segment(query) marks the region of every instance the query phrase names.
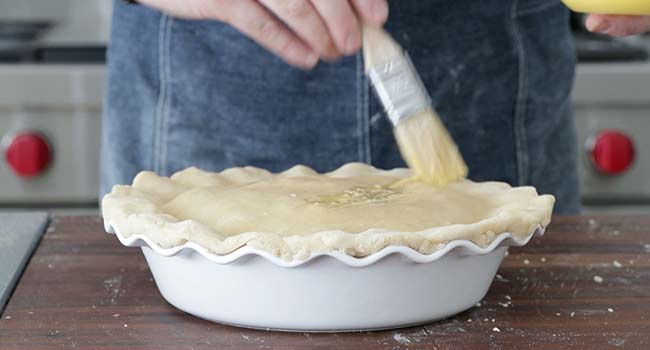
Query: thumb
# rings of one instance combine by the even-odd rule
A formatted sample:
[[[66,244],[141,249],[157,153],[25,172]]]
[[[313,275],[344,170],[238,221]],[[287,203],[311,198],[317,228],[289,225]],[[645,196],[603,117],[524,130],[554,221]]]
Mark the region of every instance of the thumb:
[[[592,32],[596,32],[613,36],[626,36],[645,33],[650,31],[650,16],[611,15],[591,14],[588,17],[585,23],[587,29]]]

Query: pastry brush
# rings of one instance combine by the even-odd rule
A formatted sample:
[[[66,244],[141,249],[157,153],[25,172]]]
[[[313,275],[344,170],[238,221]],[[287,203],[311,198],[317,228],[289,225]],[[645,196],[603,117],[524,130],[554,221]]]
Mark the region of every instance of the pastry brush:
[[[363,27],[363,51],[366,73],[394,128],[396,139],[403,157],[413,172],[413,178],[437,186],[443,186],[450,182],[464,179],[467,173],[467,167],[456,145],[431,105],[431,100],[410,58],[398,43],[382,28],[367,24]]]

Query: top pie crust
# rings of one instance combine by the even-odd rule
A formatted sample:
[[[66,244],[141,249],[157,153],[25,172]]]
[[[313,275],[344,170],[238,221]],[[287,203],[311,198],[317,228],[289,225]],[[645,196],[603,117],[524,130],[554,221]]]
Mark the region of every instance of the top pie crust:
[[[255,167],[232,168],[219,173],[212,173],[193,168],[180,171],[169,178],[158,176],[151,172],[142,172],[136,176],[132,186],[118,185],[102,201],[103,217],[125,237],[142,233],[164,248],[174,247],[192,241],[217,254],[227,254],[245,245],[268,252],[287,260],[308,258],[312,253],[342,252],[357,257],[369,255],[388,246],[407,246],[424,254],[432,253],[445,243],[454,240],[469,240],[484,248],[500,233],[509,232],[518,238],[526,238],[540,225],[543,229],[550,221],[554,200],[552,195],[538,195],[533,187],[513,187],[499,182],[478,183],[465,180],[439,188],[418,182],[400,181],[411,175],[408,169],[381,170],[359,163],[349,163],[330,173],[320,174],[305,166],[296,166],[284,172],[275,174]]]

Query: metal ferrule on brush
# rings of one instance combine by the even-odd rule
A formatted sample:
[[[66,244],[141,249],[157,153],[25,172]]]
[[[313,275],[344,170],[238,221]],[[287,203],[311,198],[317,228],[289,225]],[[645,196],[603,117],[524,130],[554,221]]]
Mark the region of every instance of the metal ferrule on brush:
[[[384,107],[387,115],[395,127],[403,119],[414,115],[430,106],[431,100],[408,55],[405,53],[388,62],[374,67],[369,70],[368,74],[375,91]]]

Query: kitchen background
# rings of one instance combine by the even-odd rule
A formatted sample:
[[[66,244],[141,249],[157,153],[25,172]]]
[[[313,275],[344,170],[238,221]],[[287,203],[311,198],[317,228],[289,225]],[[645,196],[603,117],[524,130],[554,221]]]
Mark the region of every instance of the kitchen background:
[[[105,0],[0,0],[0,149],[3,155],[0,159],[0,211],[47,209],[59,213],[96,213],[102,100],[105,80],[104,65],[105,50],[109,35],[111,1]],[[579,15],[574,15],[572,19],[579,62],[574,97],[578,129],[581,179],[586,212],[615,213],[650,213],[650,127],[650,36],[614,39],[586,33]]]

